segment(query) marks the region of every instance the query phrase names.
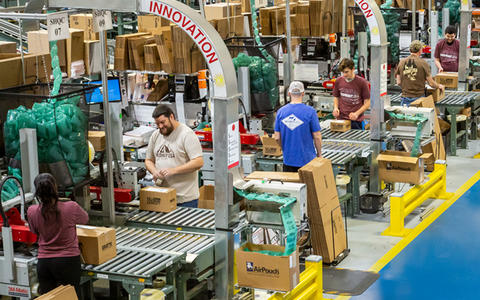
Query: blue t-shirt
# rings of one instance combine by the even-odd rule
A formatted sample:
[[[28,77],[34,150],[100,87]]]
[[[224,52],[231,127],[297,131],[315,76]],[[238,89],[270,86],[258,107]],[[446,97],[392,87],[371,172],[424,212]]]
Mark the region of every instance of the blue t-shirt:
[[[313,133],[321,130],[316,111],[311,107],[301,103],[297,104],[288,104],[278,110],[275,123],[275,131],[280,133],[284,164],[293,167],[302,167],[316,157],[316,152],[313,140]]]

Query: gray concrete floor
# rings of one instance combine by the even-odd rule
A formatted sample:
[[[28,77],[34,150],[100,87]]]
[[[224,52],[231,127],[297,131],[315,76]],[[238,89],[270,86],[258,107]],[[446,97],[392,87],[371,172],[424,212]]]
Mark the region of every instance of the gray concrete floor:
[[[381,234],[389,225],[388,203],[387,202],[386,215],[380,212],[373,215],[363,214],[354,218],[347,218],[348,226],[348,244],[351,252],[337,267],[342,268],[360,270],[369,270],[376,262],[399,242],[402,239],[398,237],[382,236]],[[480,170],[480,159],[473,159],[473,156],[480,153],[480,140],[469,141],[467,149],[463,149],[457,150],[457,156],[447,156],[447,192],[454,192],[459,188],[470,178]],[[420,215],[423,210],[431,207],[435,208],[442,204],[444,200],[437,200],[433,199],[427,201],[406,218],[405,223],[405,228],[413,228],[420,223]],[[268,299],[268,294],[264,291],[256,291],[256,299]],[[324,295],[325,298],[331,299],[336,297],[331,295]],[[408,191],[409,186],[406,185],[402,187]]]

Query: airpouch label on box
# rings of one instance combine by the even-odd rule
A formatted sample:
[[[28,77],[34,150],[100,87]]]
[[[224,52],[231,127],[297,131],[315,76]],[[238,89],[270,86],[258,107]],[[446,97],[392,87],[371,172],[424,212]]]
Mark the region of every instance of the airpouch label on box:
[[[272,269],[267,268],[263,266],[257,266],[252,262],[248,262],[247,260],[246,264],[246,268],[247,272],[254,273],[256,273],[264,275],[269,275],[274,277],[278,277],[280,276],[280,272],[278,268]]]

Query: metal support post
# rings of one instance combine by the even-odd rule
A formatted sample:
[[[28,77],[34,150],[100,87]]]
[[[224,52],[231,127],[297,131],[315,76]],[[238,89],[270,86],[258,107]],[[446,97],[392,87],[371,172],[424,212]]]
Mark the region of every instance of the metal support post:
[[[470,50],[470,44],[469,46],[471,31],[471,21],[472,17],[471,12],[471,0],[462,1],[460,13],[460,37],[459,35],[460,42],[459,57],[458,80],[458,90],[466,90],[467,86],[467,77],[469,68]]]
[[[416,1],[414,0],[412,2],[411,0],[412,6],[412,34],[411,32],[412,41],[417,39],[416,24],[416,9],[417,11],[416,5]]]
[[[368,37],[367,32],[358,32],[358,60],[358,64],[357,68],[358,70],[362,69],[363,70],[367,73],[368,63]]]
[[[25,71],[25,67],[24,56],[23,47],[22,28],[22,19],[18,19],[19,29],[19,45],[21,58],[22,70],[22,74],[23,84],[26,84]]]
[[[245,109],[245,113],[247,116],[251,116],[251,108],[250,87],[250,77],[249,68],[247,67],[239,67],[238,72],[237,81],[238,79],[239,92],[242,96],[242,101],[244,105]]]
[[[430,30],[430,38],[431,54],[430,67],[431,65],[432,76],[436,75],[437,73],[437,68],[436,68],[434,55],[436,46],[438,41],[438,13],[439,12],[430,10],[429,20],[430,26],[429,24]],[[429,0],[430,2],[429,4],[431,5],[431,0]]]
[[[108,218],[107,222],[110,224],[115,224],[115,209],[113,187],[114,187],[112,161],[112,138],[111,129],[110,106],[108,98],[108,83],[107,66],[106,39],[104,30],[99,32],[100,38],[100,43],[102,51],[101,59],[102,67],[101,77],[102,78],[103,103],[106,140],[106,144],[107,174],[107,187],[102,188],[102,204],[103,216]]]
[[[349,40],[347,36],[346,28],[347,14],[347,1],[343,0],[342,5],[342,36],[340,39],[340,48],[341,58],[350,58],[350,44]]]
[[[449,14],[450,16],[450,12],[449,8],[443,8],[442,11],[442,33],[444,33],[446,29],[447,26],[449,26],[449,21],[450,19]]]
[[[380,45],[371,45],[371,64],[370,71],[371,93],[371,104],[370,108],[371,112],[371,126],[370,124],[371,138],[372,160],[370,167],[370,174],[369,191],[375,193],[380,193],[380,183],[378,175],[378,164],[377,157],[381,150],[384,128],[383,124],[384,104],[382,87],[382,81],[386,81],[385,74],[386,70],[385,70],[387,58],[387,51],[388,43],[384,43]]]
[[[291,29],[290,6],[290,0],[286,0],[286,33],[287,43],[286,60],[284,59],[283,61],[284,65],[284,74],[283,78],[285,90],[287,90],[291,82],[294,80],[293,75],[292,69],[293,63],[292,65],[291,46],[292,48],[291,39]],[[285,54],[284,57],[285,58]]]
[[[20,147],[22,162],[22,173],[23,185],[24,193],[34,193],[34,181],[35,177],[39,174],[38,155],[37,144],[37,138],[36,129],[24,128],[19,130],[19,135]]]
[[[238,171],[238,166],[229,169],[229,161],[236,160],[240,161],[240,152],[236,158],[232,147],[234,143],[230,140],[235,138],[230,130],[231,125],[238,121],[238,96],[228,99],[214,98],[214,137],[213,142],[214,146],[215,180],[215,222],[215,269],[216,299],[232,299],[234,287],[234,268],[234,241],[233,224],[239,219],[233,211],[233,172]]]

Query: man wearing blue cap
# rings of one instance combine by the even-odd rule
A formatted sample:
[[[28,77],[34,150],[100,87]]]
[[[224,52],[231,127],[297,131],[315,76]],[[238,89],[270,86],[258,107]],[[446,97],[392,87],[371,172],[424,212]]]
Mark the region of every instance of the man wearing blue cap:
[[[288,172],[295,172],[316,157],[321,157],[321,145],[322,141],[319,121],[315,109],[302,103],[304,94],[304,87],[302,82],[295,81],[290,84],[288,94],[292,101],[278,110],[275,123],[275,139],[280,143],[283,153],[283,163],[284,161],[283,171]]]

